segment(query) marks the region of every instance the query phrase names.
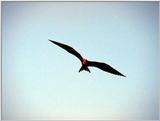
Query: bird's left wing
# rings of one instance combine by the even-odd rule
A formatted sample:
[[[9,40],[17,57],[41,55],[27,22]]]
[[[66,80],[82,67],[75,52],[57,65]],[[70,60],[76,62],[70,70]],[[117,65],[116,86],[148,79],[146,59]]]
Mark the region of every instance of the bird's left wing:
[[[92,61],[87,61],[87,65],[90,66],[96,67],[104,71],[117,75],[126,77],[126,76],[122,74],[118,71],[113,68],[109,65],[105,63]]]
[[[71,54],[75,55],[76,57],[80,59],[81,63],[83,59],[82,57],[76,50],[69,46],[55,41],[51,40],[48,40],[51,42],[55,44],[64,49]]]

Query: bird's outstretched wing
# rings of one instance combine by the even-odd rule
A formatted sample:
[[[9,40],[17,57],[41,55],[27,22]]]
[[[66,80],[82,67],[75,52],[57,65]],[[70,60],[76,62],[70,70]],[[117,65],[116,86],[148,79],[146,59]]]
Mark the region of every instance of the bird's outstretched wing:
[[[83,59],[82,57],[76,50],[69,46],[55,41],[51,40],[48,40],[51,42],[55,44],[64,49],[71,54],[75,55],[76,57],[80,59],[81,63]]]
[[[126,76],[122,74],[113,68],[109,65],[105,63],[92,61],[87,61],[87,65],[90,66],[96,67],[104,71],[117,75],[126,77]]]

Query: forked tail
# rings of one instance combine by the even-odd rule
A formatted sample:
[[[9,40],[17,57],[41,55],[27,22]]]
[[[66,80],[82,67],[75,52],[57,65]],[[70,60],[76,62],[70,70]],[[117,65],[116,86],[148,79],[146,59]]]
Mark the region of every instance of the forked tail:
[[[79,71],[80,72],[84,70],[89,72],[90,74],[90,71],[88,67],[86,66],[84,66],[82,65]]]

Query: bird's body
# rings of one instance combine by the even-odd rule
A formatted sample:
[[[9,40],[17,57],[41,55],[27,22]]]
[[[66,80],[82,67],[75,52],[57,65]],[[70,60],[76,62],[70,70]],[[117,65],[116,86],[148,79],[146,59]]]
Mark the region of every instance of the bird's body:
[[[88,69],[89,65],[91,67],[96,67],[102,70],[116,75],[122,76],[126,77],[125,76],[113,68],[109,65],[105,63],[92,61],[89,61],[81,56],[76,50],[69,46],[52,40],[48,40],[51,42],[55,44],[64,49],[71,54],[73,54],[75,56],[81,61],[82,65],[79,71],[80,72],[84,70],[90,72],[89,67]]]

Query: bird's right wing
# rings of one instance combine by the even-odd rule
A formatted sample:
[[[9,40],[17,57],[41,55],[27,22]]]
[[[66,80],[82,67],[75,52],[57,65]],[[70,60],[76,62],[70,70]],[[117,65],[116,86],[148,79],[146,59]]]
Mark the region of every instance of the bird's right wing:
[[[83,59],[82,57],[76,50],[69,46],[55,41],[51,40],[48,40],[51,42],[55,44],[64,49],[71,54],[75,55],[76,57],[80,59],[81,63]]]
[[[122,74],[118,71],[113,68],[109,65],[105,63],[92,61],[87,61],[87,65],[90,66],[96,67],[102,70],[116,75],[123,76],[125,77],[126,76]]]

